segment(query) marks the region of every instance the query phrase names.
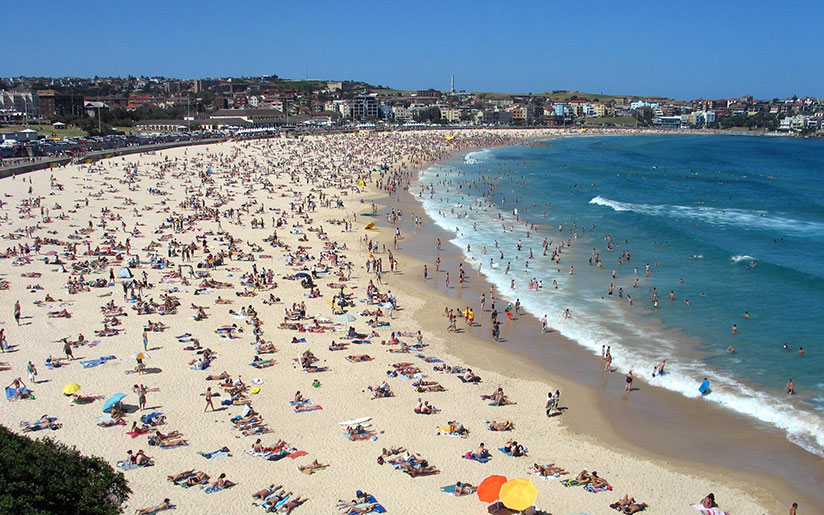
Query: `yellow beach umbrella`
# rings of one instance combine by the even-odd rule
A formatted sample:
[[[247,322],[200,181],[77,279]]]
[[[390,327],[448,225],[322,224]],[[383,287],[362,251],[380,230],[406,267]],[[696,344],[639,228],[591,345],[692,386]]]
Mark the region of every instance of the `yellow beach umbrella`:
[[[62,392],[66,395],[72,395],[80,391],[81,390],[81,386],[79,384],[75,383],[68,383],[62,388]]]
[[[365,229],[369,230],[370,229],[374,228],[376,224],[374,223],[376,222],[369,222],[369,223],[365,225]]]
[[[509,481],[502,486],[499,495],[501,500],[507,508],[518,511],[522,511],[534,505],[537,498],[537,489],[530,480],[516,478]]]

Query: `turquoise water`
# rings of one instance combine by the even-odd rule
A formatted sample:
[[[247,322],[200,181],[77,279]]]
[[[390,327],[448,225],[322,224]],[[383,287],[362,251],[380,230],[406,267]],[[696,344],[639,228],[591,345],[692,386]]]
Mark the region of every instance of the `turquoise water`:
[[[434,188],[423,193],[425,209],[440,226],[455,233],[454,241],[508,300],[519,299],[525,308],[596,354],[610,344],[619,371],[631,370],[643,380],[697,398],[701,379],[710,377],[713,392],[704,398],[786,430],[791,441],[824,456],[824,347],[821,342],[824,303],[824,141],[782,138],[668,135],[564,138],[546,142],[548,146],[523,146],[480,151],[424,171],[420,186]],[[666,358],[668,374],[652,378],[653,366]],[[564,240],[560,264],[551,261],[551,250]],[[798,394],[789,397],[783,389],[791,377]],[[544,282],[541,290],[527,288],[531,278]],[[595,252],[601,257],[602,268],[589,263]],[[544,237],[549,244],[547,256],[541,255]],[[658,291],[658,307],[651,300],[653,287]],[[572,318],[560,316],[569,308]]]

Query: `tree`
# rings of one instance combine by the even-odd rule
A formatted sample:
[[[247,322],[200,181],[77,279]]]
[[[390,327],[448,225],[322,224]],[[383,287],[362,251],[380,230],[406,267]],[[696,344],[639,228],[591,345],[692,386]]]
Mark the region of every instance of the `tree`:
[[[0,486],[0,513],[48,514],[53,513],[106,515],[121,513],[121,507],[131,492],[122,473],[116,472],[103,458],[82,456],[77,449],[47,438],[36,440],[12,432],[0,425]]]

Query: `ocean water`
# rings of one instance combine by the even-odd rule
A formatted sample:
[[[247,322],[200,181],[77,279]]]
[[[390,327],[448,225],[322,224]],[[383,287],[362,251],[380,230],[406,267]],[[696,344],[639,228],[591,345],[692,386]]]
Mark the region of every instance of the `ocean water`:
[[[509,302],[519,299],[524,308],[595,354],[610,345],[615,367],[623,373],[631,369],[637,379],[737,411],[785,431],[790,441],[824,457],[824,198],[824,140],[696,135],[562,137],[536,145],[481,150],[423,171],[413,193],[421,198],[429,217],[454,236],[453,241]],[[697,389],[705,377],[711,381],[711,393],[702,397]],[[666,375],[652,377],[655,364],[666,359]],[[559,264],[551,260],[551,252],[563,241]],[[792,377],[797,395],[787,395],[783,388]],[[544,282],[541,290],[527,287],[532,278]],[[603,267],[589,263],[597,253]],[[658,292],[658,307],[652,301],[653,287]],[[545,237],[549,248],[546,257],[542,251]]]

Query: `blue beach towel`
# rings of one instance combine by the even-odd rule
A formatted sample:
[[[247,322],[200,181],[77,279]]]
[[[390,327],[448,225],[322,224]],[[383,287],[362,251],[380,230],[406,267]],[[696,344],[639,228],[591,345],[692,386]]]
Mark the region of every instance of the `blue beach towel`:
[[[465,458],[467,459],[476,461],[480,463],[484,464],[490,461],[491,460],[491,456],[483,457],[483,458],[475,456],[470,458]]]

